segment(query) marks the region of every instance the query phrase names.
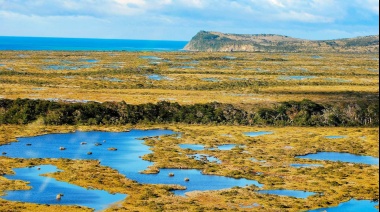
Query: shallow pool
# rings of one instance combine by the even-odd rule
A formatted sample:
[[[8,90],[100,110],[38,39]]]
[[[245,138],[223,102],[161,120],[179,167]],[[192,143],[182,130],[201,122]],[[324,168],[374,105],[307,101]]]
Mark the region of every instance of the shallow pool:
[[[211,82],[219,82],[220,80],[216,78],[203,78],[200,80],[204,81]]]
[[[193,158],[199,161],[212,162],[210,163],[214,162],[218,164],[222,163],[221,162],[219,159],[213,156],[212,156],[205,154],[196,154],[192,155],[187,155],[190,157],[195,157]]]
[[[301,80],[310,79],[317,78],[314,76],[280,76],[279,79],[284,80]]]
[[[184,149],[199,150],[204,150],[205,146],[204,148],[204,145],[196,144],[179,144],[180,148]]]
[[[222,145],[217,146],[217,149],[224,151],[227,150],[231,150],[235,147],[239,145],[233,144],[224,144]]]
[[[144,141],[138,138],[166,135],[171,135],[176,136],[175,132],[168,130],[132,130],[129,132],[123,132],[119,133],[111,132],[78,132],[63,134],[52,134],[18,139],[19,142],[14,142],[9,145],[0,146],[0,152],[6,152],[8,157],[19,158],[59,158],[82,159],[95,159],[100,161],[102,165],[108,166],[117,170],[128,178],[136,181],[140,183],[153,184],[178,184],[186,187],[186,190],[174,191],[175,194],[182,195],[186,192],[197,190],[203,191],[208,190],[216,190],[240,186],[252,185],[261,186],[257,181],[244,179],[237,179],[221,176],[203,175],[200,170],[190,169],[191,170],[177,169],[161,169],[158,174],[145,174],[139,173],[154,163],[143,160],[139,157],[151,153],[148,146],[143,144]],[[174,173],[173,177],[169,177],[169,173]],[[185,181],[184,178],[189,178],[189,181]]]
[[[255,132],[245,132],[244,135],[251,137],[261,136],[262,135],[266,135],[273,134],[273,132],[269,131],[259,131]]]
[[[351,201],[345,202],[342,203],[337,206],[326,208],[322,208],[313,210],[309,210],[309,212],[378,212],[380,211],[374,207],[379,204],[378,202],[374,202],[369,200],[360,200],[352,199]]]
[[[320,152],[313,154],[309,154],[302,156],[296,156],[296,158],[306,159],[319,160],[340,161],[342,162],[359,163],[371,165],[378,165],[379,163],[379,158],[374,157],[370,156],[366,156],[356,155],[348,153],[330,152]]]
[[[335,139],[346,138],[347,136],[336,135],[333,135],[329,136],[325,136],[325,138],[331,139]]]
[[[163,59],[156,56],[140,56],[140,58],[144,59],[157,60],[161,60]]]
[[[283,196],[288,196],[298,198],[306,198],[317,193],[312,192],[303,191],[295,190],[261,190],[257,192],[263,194],[269,194]]]
[[[155,74],[150,74],[152,75],[147,75],[148,79],[155,80],[172,80],[169,78],[161,75]]]
[[[2,196],[3,199],[14,201],[18,201],[45,204],[74,205],[79,205],[93,208],[96,210],[101,210],[107,208],[111,204],[125,199],[127,195],[123,194],[111,194],[105,191],[101,190],[88,189],[64,182],[58,181],[53,178],[43,176],[39,176],[42,174],[60,171],[55,166],[49,165],[42,165],[37,167],[15,168],[15,175],[5,175],[6,178],[14,180],[20,180],[27,181],[32,188],[29,190],[7,191],[6,196]],[[61,193],[63,195],[60,200],[56,200],[56,196]]]
[[[289,166],[296,168],[312,168],[317,167],[321,167],[324,165],[318,164],[292,164]]]

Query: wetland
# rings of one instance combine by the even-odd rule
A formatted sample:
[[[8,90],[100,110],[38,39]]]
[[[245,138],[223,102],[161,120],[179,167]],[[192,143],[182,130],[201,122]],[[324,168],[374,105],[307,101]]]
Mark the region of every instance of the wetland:
[[[191,52],[57,51],[0,51],[0,153],[0,210],[29,211],[90,211],[95,210],[116,211],[284,211],[341,210],[345,208],[365,207],[378,212],[379,189],[378,70],[378,59],[378,54],[324,53],[287,53],[286,57],[280,53],[244,53],[240,52],[222,53]],[[50,183],[38,195],[34,193],[47,178]],[[55,199],[58,193],[64,193],[59,202]],[[38,200],[27,200],[29,196]]]

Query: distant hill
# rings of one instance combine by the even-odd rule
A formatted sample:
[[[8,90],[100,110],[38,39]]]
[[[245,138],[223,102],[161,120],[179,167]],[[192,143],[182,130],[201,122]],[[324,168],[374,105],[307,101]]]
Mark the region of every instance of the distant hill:
[[[227,52],[234,51],[257,52],[351,52],[360,53],[379,52],[379,35],[375,35],[341,39],[327,40],[308,40],[289,37],[287,36],[271,34],[229,34],[217,32],[199,31],[184,48],[184,50],[195,51],[206,51],[210,52],[214,51]]]

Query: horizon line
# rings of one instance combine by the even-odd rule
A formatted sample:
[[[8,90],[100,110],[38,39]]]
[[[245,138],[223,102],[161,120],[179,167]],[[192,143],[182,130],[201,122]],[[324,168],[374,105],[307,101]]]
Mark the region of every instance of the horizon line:
[[[0,37],[10,37],[27,38],[49,38],[66,39],[85,39],[102,40],[130,40],[147,41],[164,41],[181,42],[189,42],[190,40],[189,41],[185,40],[172,40],[154,39],[142,39],[124,38],[105,38],[87,37],[63,37],[45,36],[24,36],[14,35],[16,36],[10,35],[0,35]]]

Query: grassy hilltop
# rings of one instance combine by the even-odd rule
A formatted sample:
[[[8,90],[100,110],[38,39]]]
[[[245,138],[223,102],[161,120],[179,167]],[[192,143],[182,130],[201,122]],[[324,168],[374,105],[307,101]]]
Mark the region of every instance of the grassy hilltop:
[[[375,35],[351,38],[330,40],[308,40],[289,37],[287,36],[271,34],[231,34],[216,32],[199,31],[185,47],[184,50],[197,51],[213,51],[228,52],[232,51],[255,52],[353,52],[358,53],[375,52],[379,52],[379,36]]]

